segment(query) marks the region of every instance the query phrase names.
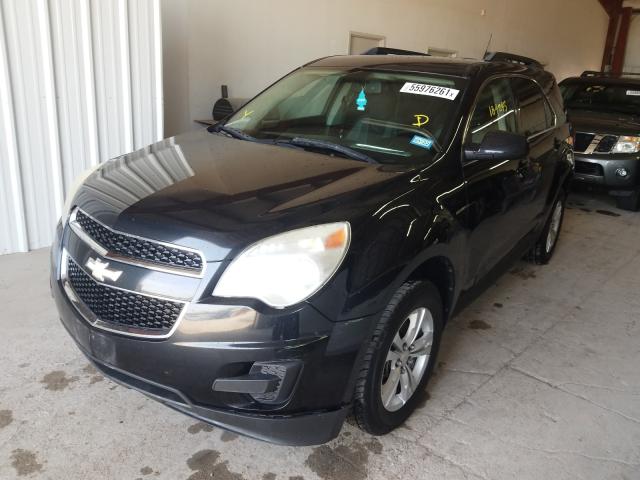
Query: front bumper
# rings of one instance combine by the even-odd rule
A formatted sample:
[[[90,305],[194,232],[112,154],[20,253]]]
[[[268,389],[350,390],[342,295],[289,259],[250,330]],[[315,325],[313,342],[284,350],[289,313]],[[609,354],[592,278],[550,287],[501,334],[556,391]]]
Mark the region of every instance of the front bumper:
[[[323,443],[337,436],[349,409],[357,370],[365,338],[369,335],[372,317],[343,322],[332,322],[310,305],[304,305],[295,312],[264,314],[246,306],[208,304],[206,299],[190,302],[183,318],[169,338],[160,339],[138,338],[97,328],[87,321],[70,300],[60,279],[61,236],[63,232],[59,227],[52,253],[51,289],[63,324],[80,349],[103,374],[117,382],[137,390],[183,413],[232,431],[262,440],[289,445],[310,445]],[[295,363],[301,367],[293,369],[295,378],[287,384],[287,390],[274,402],[253,394],[214,390],[213,385],[217,379],[245,378],[257,362],[266,364]]]
[[[640,189],[640,155],[636,155],[632,156],[620,154],[593,154],[589,155],[585,154],[575,153],[574,155],[576,164],[575,169],[574,180],[578,183],[600,186],[613,191],[630,191]],[[619,169],[623,169],[627,171],[627,176],[621,176],[617,173]]]

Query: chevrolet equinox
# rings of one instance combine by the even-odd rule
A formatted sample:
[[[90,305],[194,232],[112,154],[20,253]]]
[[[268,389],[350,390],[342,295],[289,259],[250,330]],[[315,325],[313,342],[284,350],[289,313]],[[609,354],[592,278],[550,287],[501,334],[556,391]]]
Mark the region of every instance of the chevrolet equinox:
[[[365,431],[379,436],[399,426],[414,410],[433,371],[444,325],[456,310],[506,259],[526,256],[540,265],[548,262],[556,247],[573,167],[571,139],[559,90],[553,76],[534,63],[456,60],[414,55],[333,56],[309,63],[281,79],[225,120],[208,129],[177,136],[101,164],[83,176],[67,199],[52,250],[51,285],[62,323],[83,353],[104,375],[197,419],[262,440],[291,445],[319,444],[335,437],[349,413]]]

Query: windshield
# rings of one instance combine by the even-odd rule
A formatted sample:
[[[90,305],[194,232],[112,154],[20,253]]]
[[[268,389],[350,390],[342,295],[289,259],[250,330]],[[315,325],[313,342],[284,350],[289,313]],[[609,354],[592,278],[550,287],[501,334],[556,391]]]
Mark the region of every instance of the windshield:
[[[640,86],[632,84],[628,85],[613,84],[581,83],[568,83],[561,86],[566,107],[570,109],[585,109],[638,115],[640,112]]]
[[[440,152],[448,138],[462,93],[463,79],[443,76],[375,71],[319,68],[304,68],[294,72],[265,91],[232,116],[225,124],[225,129],[233,129],[258,141],[271,141],[338,156],[343,150],[357,153],[381,163],[428,163]]]

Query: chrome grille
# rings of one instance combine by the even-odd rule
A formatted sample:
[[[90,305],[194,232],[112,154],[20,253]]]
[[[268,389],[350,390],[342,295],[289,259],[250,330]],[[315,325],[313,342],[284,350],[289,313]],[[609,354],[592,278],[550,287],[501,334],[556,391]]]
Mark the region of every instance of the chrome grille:
[[[574,151],[580,153],[585,151],[589,146],[593,140],[596,134],[582,133],[584,132],[578,132],[575,134],[574,145]]]
[[[610,153],[618,140],[618,135],[599,134],[580,132],[576,132],[574,139],[574,152],[579,153],[591,154],[594,153]]]
[[[118,327],[135,328],[151,335],[164,335],[170,332],[178,319],[184,307],[183,303],[151,297],[110,287],[99,283],[94,280],[78,265],[71,258],[67,256],[67,278],[76,295],[99,321]]]
[[[612,149],[616,143],[618,139],[618,137],[614,135],[606,135],[602,137],[602,138],[595,149],[595,152],[600,153],[609,153]]]
[[[101,224],[78,208],[72,218],[72,227],[76,226],[94,242],[103,248],[105,256],[111,257],[118,256],[118,260],[125,261],[129,260],[138,263],[142,263],[151,267],[156,266],[179,270],[177,273],[183,272],[198,275],[202,273],[204,264],[202,256],[197,252],[180,247],[168,245],[115,231]]]

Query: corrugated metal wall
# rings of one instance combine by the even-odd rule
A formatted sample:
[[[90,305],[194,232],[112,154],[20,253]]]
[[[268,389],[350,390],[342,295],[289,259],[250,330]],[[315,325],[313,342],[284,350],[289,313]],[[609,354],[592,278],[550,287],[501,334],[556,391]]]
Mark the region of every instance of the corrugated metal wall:
[[[160,0],[0,0],[0,254],[45,247],[51,243],[53,229],[60,214],[65,195],[78,174],[96,163],[142,147],[162,138],[163,128]]]

